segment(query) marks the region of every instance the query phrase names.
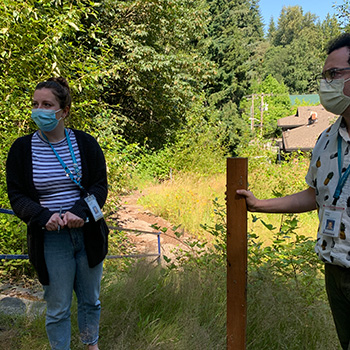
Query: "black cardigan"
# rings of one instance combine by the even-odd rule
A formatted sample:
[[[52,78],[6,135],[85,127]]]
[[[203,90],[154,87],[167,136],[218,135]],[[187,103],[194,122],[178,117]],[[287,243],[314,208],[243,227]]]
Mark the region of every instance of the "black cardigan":
[[[39,281],[45,285],[49,285],[49,278],[44,256],[44,227],[53,213],[47,208],[41,207],[39,197],[34,185],[31,146],[32,134],[18,138],[13,144],[9,152],[6,164],[6,172],[8,196],[14,213],[27,224],[27,238],[29,258],[38,273]],[[95,139],[87,133],[73,129],[79,148],[82,166],[82,177],[81,184],[89,194],[94,194],[101,209],[106,201],[108,191],[106,167],[103,152]],[[83,192],[80,198],[69,211],[85,220],[89,216],[90,221],[83,226],[85,247],[90,268],[102,262],[107,253],[108,245],[108,228],[103,218],[96,223],[89,213],[89,209],[83,198],[87,195]]]

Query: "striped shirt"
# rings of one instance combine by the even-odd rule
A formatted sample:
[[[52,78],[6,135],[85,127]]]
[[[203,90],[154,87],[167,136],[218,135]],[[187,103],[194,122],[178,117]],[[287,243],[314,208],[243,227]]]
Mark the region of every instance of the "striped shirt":
[[[80,197],[80,189],[66,174],[63,168],[49,144],[46,140],[42,139],[38,131],[33,136],[31,145],[32,151],[33,173],[33,179],[35,187],[38,192],[41,205],[53,212],[65,211],[69,210]],[[66,138],[56,143],[52,143],[52,145],[63,161],[67,165],[75,178],[76,174]],[[78,145],[74,133],[68,128],[68,133],[70,138],[78,166],[81,172],[81,160]]]

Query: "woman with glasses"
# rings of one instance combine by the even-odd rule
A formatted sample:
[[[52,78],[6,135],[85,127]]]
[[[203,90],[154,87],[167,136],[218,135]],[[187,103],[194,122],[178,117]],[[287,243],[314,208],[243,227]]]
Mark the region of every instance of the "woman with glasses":
[[[8,194],[12,208],[16,215],[27,224],[28,246],[30,260],[38,273],[39,281],[43,284],[44,298],[47,302],[46,329],[52,350],[69,350],[71,333],[70,312],[73,289],[77,297],[78,305],[78,322],[81,339],[89,350],[98,349],[99,323],[101,308],[99,298],[103,261],[107,252],[108,229],[101,211],[107,196],[107,180],[105,160],[101,149],[94,138],[82,131],[65,128],[65,121],[71,109],[71,94],[67,81],[63,78],[51,78],[36,85],[33,97],[32,117],[38,128],[37,132],[21,137],[15,141],[9,152],[6,165]]]

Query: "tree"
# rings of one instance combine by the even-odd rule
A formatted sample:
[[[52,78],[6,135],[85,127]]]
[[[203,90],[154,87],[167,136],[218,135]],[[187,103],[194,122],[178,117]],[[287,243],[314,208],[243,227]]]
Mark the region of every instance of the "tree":
[[[96,102],[101,87],[97,83],[99,77],[103,74],[105,63],[103,47],[94,51],[82,43],[80,33],[84,32],[87,41],[95,36],[96,27],[82,28],[81,17],[94,17],[97,9],[93,6],[84,7],[84,3],[80,1],[69,2],[65,5],[57,6],[49,1],[9,1],[0,4],[0,49],[1,79],[0,92],[3,102],[0,109],[5,118],[1,121],[0,128],[12,137],[9,141],[14,137],[30,131],[35,127],[30,118],[30,101],[35,85],[53,75],[63,75],[69,80],[74,96],[74,125],[85,123],[92,125],[87,121],[96,110],[90,107]]]
[[[226,103],[230,101],[237,103],[245,93],[249,84],[247,77],[249,70],[253,70],[249,63],[249,58],[253,55],[256,45],[262,40],[263,36],[262,24],[258,6],[256,1],[235,0],[231,1],[223,1],[209,0],[210,10],[212,17],[209,27],[209,36],[211,40],[211,44],[208,51],[208,55],[217,66],[218,72],[213,83],[209,86],[208,91],[209,100],[220,109]]]
[[[325,19],[325,20],[319,23],[318,22],[319,32],[319,46],[320,50],[324,53],[324,59],[326,55],[325,49],[327,45],[328,42],[341,34],[341,28],[338,20],[336,15],[331,16],[328,14]]]
[[[110,0],[104,2],[104,6],[100,11],[100,24],[110,51],[109,55],[114,58],[109,62],[108,72],[101,82],[104,90],[101,98],[119,114],[123,133],[130,142],[148,143],[152,147],[158,148],[172,139],[177,129],[183,125],[185,112],[196,98],[210,75],[211,64],[196,49],[197,44],[205,32],[206,14],[202,0],[186,0],[180,1],[158,0],[138,0],[118,1]]]
[[[256,50],[263,39],[263,30],[261,18],[259,11],[258,1],[252,0],[232,0],[228,1],[218,0],[207,0],[211,16],[208,34],[210,41],[207,54],[211,61],[214,62],[217,68],[217,73],[211,83],[206,86],[206,91],[208,98],[209,104],[220,111],[219,118],[227,126],[227,130],[230,136],[228,141],[232,146],[231,151],[244,131],[244,125],[241,121],[239,115],[238,106],[241,99],[247,92],[249,88],[251,79],[255,76],[255,69],[260,63],[255,54]]]
[[[309,12],[304,15],[301,6],[283,6],[280,16],[278,20],[278,24],[273,44],[276,46],[285,46],[292,43],[293,40],[298,39],[304,36],[303,33],[309,29],[315,29],[315,22],[317,17]]]
[[[317,17],[308,12],[304,15],[302,8],[298,6],[292,7],[284,7],[278,20],[278,26],[272,41],[272,46],[267,50],[264,62],[265,72],[264,78],[270,74],[276,78],[280,83],[284,83],[288,88],[291,93],[312,93],[318,90],[318,84],[315,79],[316,74],[320,72],[322,68],[324,60],[324,55],[323,51],[324,47],[324,35],[320,29],[320,25],[316,23]]]
[[[268,29],[267,38],[270,43],[273,42],[275,37],[277,28],[276,27],[273,17],[271,17]]]
[[[337,16],[341,25],[342,29],[343,27],[345,31],[349,31],[349,23],[350,5],[349,0],[343,0],[343,4],[335,6],[334,7],[336,8],[337,12]]]
[[[3,68],[0,74],[4,85],[0,87],[4,93],[3,100],[20,105],[19,101],[26,101],[20,110],[11,108],[15,119],[19,119],[20,133],[27,132],[33,126],[28,113],[29,99],[36,83],[52,75],[64,75],[70,81],[74,96],[74,118],[73,125],[94,133],[107,127],[114,135],[122,133],[128,141],[144,143],[148,140],[149,145],[158,147],[170,140],[184,121],[184,113],[202,89],[203,83],[209,78],[211,65],[195,49],[205,30],[206,14],[202,0],[184,0],[180,2],[168,0],[152,0],[106,1],[99,3],[86,0],[48,1],[17,1],[9,0],[0,4],[0,62]],[[2,109],[7,110],[9,105],[2,104]],[[7,120],[3,120],[4,127],[8,129]],[[23,110],[27,114],[23,119]]]
[[[187,112],[195,105],[203,109],[203,103],[199,103],[201,90],[210,77],[212,64],[199,53],[197,47],[205,32],[207,15],[203,0],[137,0],[96,2],[88,0],[5,0],[0,3],[0,95],[2,102],[0,106],[2,117],[0,123],[2,149],[0,153],[0,207],[9,207],[6,191],[5,163],[8,149],[16,137],[37,130],[30,116],[32,95],[37,83],[53,76],[65,76],[70,83],[73,95],[73,107],[69,126],[85,130],[97,138],[104,151],[108,163],[109,183],[112,188],[121,176],[117,168],[119,164],[130,160],[138,149],[136,142],[159,148],[175,139],[177,130],[184,128],[187,122]],[[13,232],[19,232],[9,225],[3,231],[2,237],[11,237]],[[8,245],[7,239],[1,239],[0,250],[4,251],[3,241]],[[125,165],[123,176],[131,171]]]

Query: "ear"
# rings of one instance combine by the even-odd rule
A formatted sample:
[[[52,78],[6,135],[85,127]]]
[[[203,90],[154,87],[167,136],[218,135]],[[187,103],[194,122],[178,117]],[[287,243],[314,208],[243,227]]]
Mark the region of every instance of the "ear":
[[[62,116],[64,120],[69,114],[70,107],[68,106],[67,106],[61,111],[63,111],[63,115]]]

